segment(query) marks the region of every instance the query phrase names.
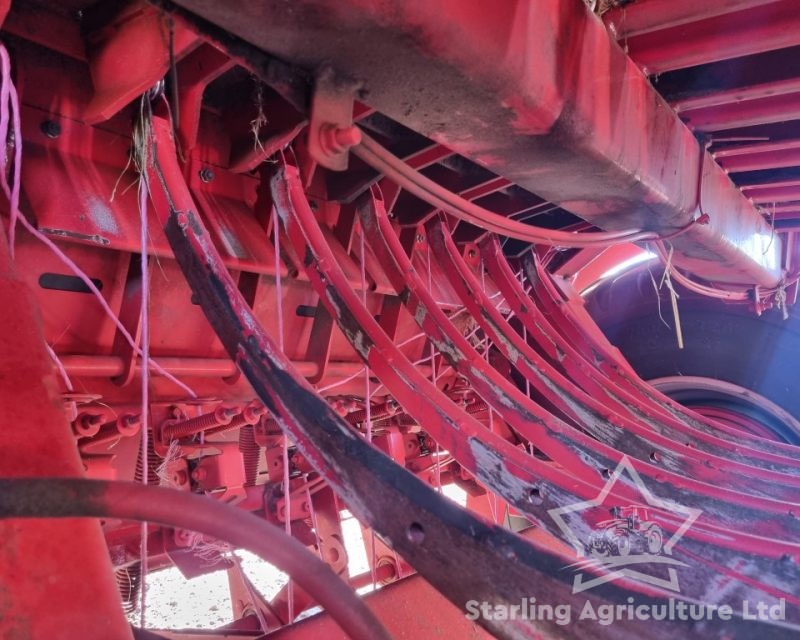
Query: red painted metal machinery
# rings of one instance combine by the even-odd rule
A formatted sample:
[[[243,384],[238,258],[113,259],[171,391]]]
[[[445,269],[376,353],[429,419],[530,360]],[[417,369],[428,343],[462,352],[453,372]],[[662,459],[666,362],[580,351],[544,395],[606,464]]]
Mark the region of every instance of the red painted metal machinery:
[[[0,38],[3,240],[0,244],[0,550],[0,638],[196,637],[128,624],[122,609],[146,616],[148,575],[172,565],[191,577],[222,568],[231,576],[235,621],[207,637],[353,638],[787,638],[800,633],[800,459],[796,445],[778,441],[747,416],[689,410],[644,382],[593,322],[577,293],[644,250],[660,257],[668,288],[749,306],[754,314],[790,312],[800,274],[800,7],[795,0],[615,0],[587,3],[580,0],[266,0],[146,2],[13,0],[5,3]],[[574,563],[609,512],[658,554],[665,540],[681,584],[589,563],[592,590],[576,588]],[[608,625],[577,617],[582,607],[667,602],[732,606],[729,619],[647,621],[626,616]],[[290,574],[289,583],[269,602],[259,595],[227,550],[246,547]],[[573,619],[466,617],[470,601],[504,605],[530,599],[574,606]],[[346,509],[360,522],[370,567],[351,577],[341,521]],[[642,484],[660,501],[658,527],[625,516],[642,497]],[[742,602],[784,603],[783,617],[749,619],[740,609]],[[628,556],[618,533],[591,544]],[[450,484],[467,494],[464,508],[443,495]],[[318,605],[326,612],[299,623],[296,619]],[[352,590],[380,586],[361,599]]]

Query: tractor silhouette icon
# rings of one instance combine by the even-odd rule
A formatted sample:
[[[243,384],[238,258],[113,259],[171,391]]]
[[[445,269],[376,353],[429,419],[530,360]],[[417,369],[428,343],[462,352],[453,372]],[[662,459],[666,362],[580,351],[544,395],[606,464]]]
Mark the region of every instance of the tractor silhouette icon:
[[[592,555],[597,558],[603,558],[613,555],[626,557],[632,554],[639,555],[659,555],[662,550],[664,537],[662,528],[655,522],[650,519],[648,509],[642,506],[631,505],[626,507],[616,508],[612,511],[614,518],[597,523],[589,541],[589,548]]]

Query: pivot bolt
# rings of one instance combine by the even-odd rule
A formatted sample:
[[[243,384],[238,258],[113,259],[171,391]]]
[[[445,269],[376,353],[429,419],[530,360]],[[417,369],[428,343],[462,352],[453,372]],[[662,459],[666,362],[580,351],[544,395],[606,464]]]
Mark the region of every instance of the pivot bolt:
[[[320,129],[320,145],[325,152],[330,155],[336,155],[342,153],[352,147],[361,143],[362,136],[359,128],[355,126],[340,127],[326,122]]]
[[[102,424],[102,416],[95,414],[88,414],[84,413],[79,415],[73,425],[73,431],[76,436],[86,438],[95,436],[99,431]]]
[[[57,122],[50,120],[46,120],[41,123],[40,128],[41,132],[47,137],[53,139],[58,138],[61,134],[62,130],[61,125]]]

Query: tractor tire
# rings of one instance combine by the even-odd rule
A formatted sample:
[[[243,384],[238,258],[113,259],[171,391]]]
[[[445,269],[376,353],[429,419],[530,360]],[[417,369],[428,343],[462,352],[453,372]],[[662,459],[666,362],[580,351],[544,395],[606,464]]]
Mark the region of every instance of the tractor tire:
[[[669,293],[665,288],[661,291],[660,304],[648,268],[637,268],[597,286],[585,296],[586,307],[612,344],[618,348],[644,380],[667,378],[679,381],[670,390],[660,389],[678,401],[692,407],[710,407],[740,415],[744,420],[758,425],[757,434],[800,445],[800,380],[796,374],[797,361],[800,354],[800,309],[794,307],[785,321],[780,310],[769,310],[758,316],[748,304],[733,304],[695,294],[676,285],[680,323],[685,348],[678,348]],[[755,393],[759,401],[743,398],[742,394],[714,388],[714,381],[721,381]],[[708,380],[711,384],[694,385],[691,378]],[[661,272],[657,265],[650,266],[657,281]],[[678,376],[686,377],[690,381],[681,386]]]

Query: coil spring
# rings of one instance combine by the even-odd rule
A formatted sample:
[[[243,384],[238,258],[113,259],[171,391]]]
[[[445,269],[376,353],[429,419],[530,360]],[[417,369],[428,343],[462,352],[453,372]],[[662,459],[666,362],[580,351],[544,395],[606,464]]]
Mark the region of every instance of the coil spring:
[[[246,425],[240,429],[239,436],[239,451],[242,452],[245,478],[244,486],[255,486],[257,478],[261,451],[261,447],[255,442],[254,427],[251,425]]]
[[[147,484],[152,485],[159,485],[160,479],[158,475],[158,468],[161,464],[163,460],[154,450],[152,435],[148,440],[148,475]],[[137,455],[134,480],[140,483],[142,482],[142,463],[141,448]]]
[[[115,578],[123,605],[123,608],[126,614],[132,613],[136,609],[141,582],[141,564],[137,562],[127,567],[115,570]]]

